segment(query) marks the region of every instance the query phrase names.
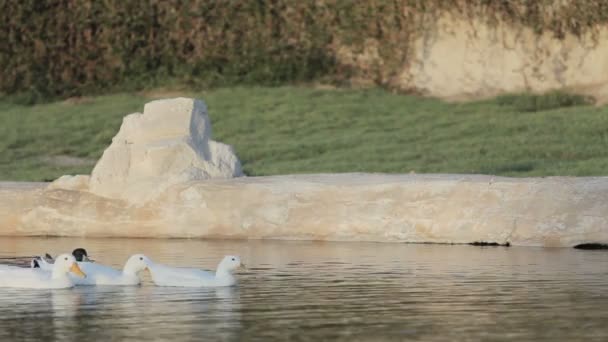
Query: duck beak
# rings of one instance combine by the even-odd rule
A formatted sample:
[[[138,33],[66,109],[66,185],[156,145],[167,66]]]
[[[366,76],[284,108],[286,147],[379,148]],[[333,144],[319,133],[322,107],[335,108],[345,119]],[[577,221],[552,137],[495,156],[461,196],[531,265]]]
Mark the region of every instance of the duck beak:
[[[248,271],[248,269],[246,265],[247,264],[241,263],[239,267],[240,270]]]
[[[71,267],[70,268],[70,272],[74,273],[76,275],[82,278],[86,278],[86,275],[80,268],[77,264],[78,263],[73,263]]]

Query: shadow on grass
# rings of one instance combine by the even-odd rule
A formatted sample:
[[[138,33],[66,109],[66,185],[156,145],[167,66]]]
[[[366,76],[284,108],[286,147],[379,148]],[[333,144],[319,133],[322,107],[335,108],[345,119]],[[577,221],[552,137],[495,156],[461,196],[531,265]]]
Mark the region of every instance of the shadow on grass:
[[[485,167],[480,170],[482,174],[501,174],[524,173],[532,172],[535,168],[535,163],[526,161],[527,162],[516,162],[500,165]]]
[[[534,112],[569,107],[591,105],[595,103],[595,99],[592,97],[576,94],[572,94],[561,91],[553,91],[543,94],[510,94],[498,96],[496,99],[496,104],[503,106],[509,106],[519,111],[526,112]]]

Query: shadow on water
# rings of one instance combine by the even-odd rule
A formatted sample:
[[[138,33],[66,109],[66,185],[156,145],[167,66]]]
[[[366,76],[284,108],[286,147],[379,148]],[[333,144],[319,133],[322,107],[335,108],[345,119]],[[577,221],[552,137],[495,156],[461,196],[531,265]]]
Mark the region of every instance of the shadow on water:
[[[208,338],[214,340],[327,339],[342,340],[399,340],[406,339],[432,341],[498,339],[564,341],[587,339],[608,340],[608,293],[608,253],[588,253],[574,249],[512,248],[480,248],[464,245],[429,245],[268,241],[239,241],[92,239],[24,239],[0,238],[0,258],[39,254],[48,251],[53,255],[84,246],[91,256],[103,263],[120,268],[130,254],[142,252],[157,262],[213,269],[224,254],[240,254],[249,267],[249,271],[239,274],[240,285],[233,288],[205,289],[153,287],[147,274],[141,287],[79,287],[69,290],[37,291],[0,288],[0,341],[72,340],[193,341]]]
[[[581,244],[574,246],[575,249],[590,250],[608,250],[608,244],[596,243],[585,243]]]

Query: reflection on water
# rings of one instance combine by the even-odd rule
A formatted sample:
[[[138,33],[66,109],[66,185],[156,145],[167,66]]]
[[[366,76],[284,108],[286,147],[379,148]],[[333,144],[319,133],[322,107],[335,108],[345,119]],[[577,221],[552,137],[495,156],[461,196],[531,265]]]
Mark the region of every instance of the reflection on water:
[[[142,252],[158,262],[176,265],[214,268],[224,254],[241,254],[250,271],[240,275],[241,285],[235,288],[203,289],[153,287],[146,275],[141,287],[79,287],[69,290],[34,290],[0,289],[0,341],[78,340],[83,339],[104,341],[125,340],[158,341],[307,339],[452,341],[457,340],[608,340],[608,253],[563,249],[480,247],[462,246],[266,241],[203,241],[197,240],[0,238],[0,257],[33,255],[48,251],[54,255],[84,246],[99,262],[121,267],[130,254]]]

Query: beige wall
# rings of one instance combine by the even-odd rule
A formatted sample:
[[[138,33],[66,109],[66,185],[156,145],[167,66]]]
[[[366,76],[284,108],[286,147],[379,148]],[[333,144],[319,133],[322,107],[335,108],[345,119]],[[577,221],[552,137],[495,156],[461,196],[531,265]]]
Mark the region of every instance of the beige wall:
[[[535,34],[532,29],[521,26],[515,27],[507,23],[487,24],[484,20],[465,18],[450,14],[444,14],[438,19],[424,20],[423,26],[414,43],[407,63],[394,82],[396,86],[405,89],[416,89],[428,95],[454,100],[480,98],[491,96],[505,92],[518,92],[530,90],[537,92],[565,88],[595,96],[602,103],[608,102],[608,27],[601,28],[594,34],[588,33],[581,37],[569,35],[562,39],[556,39],[553,33]]]

